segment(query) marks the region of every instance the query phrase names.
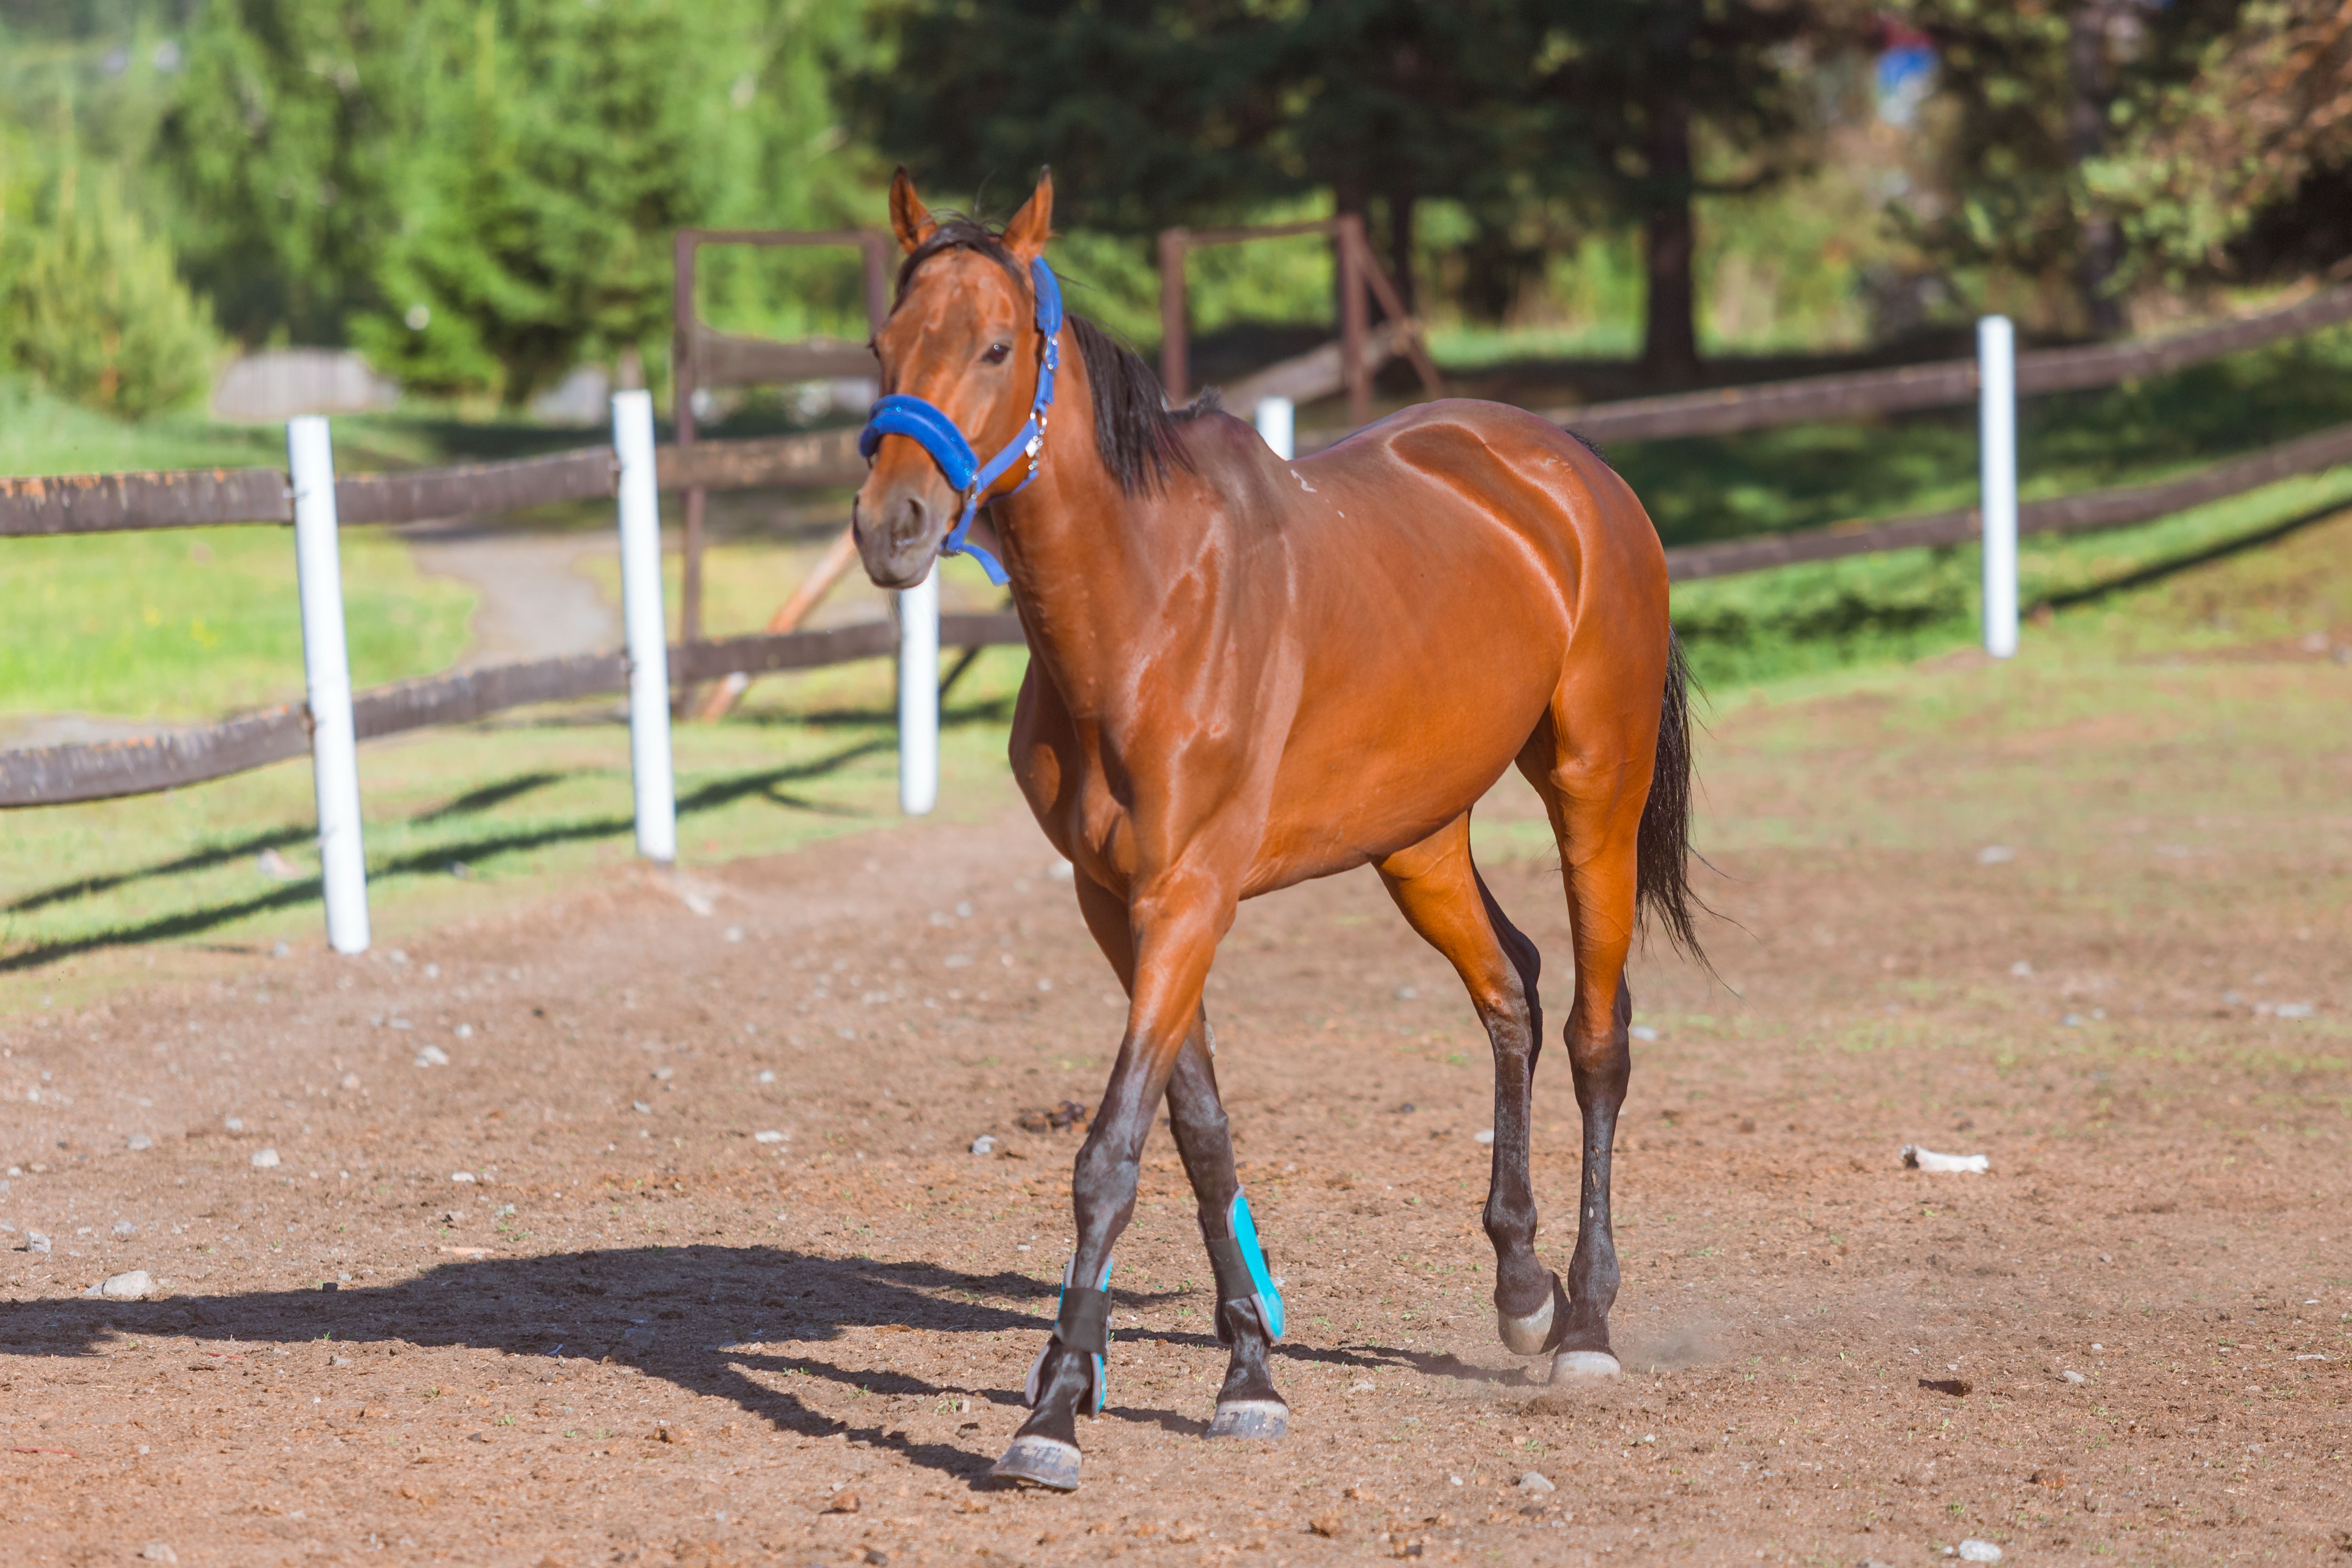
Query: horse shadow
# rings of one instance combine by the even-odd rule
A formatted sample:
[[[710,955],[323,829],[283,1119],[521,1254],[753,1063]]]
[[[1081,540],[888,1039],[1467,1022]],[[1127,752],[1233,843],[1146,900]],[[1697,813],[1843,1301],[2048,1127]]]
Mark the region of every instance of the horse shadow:
[[[946,1475],[979,1480],[994,1457],[946,1443],[917,1441],[885,1420],[864,1425],[828,1415],[793,1393],[789,1384],[805,1378],[868,1394],[940,1398],[968,1395],[1002,1406],[1020,1406],[1018,1390],[952,1388],[891,1364],[887,1337],[868,1358],[829,1357],[817,1349],[863,1329],[978,1334],[1050,1329],[1057,1288],[1017,1272],[970,1273],[930,1263],[825,1257],[771,1246],[625,1248],[448,1263],[394,1282],[115,1302],[93,1298],[0,1301],[0,1357],[96,1355],[110,1339],[173,1336],[237,1345],[338,1343],[498,1351],[512,1356],[625,1365],[693,1394],[727,1400],[778,1432],[810,1437],[839,1436]],[[1109,1416],[1195,1433],[1206,1428],[1174,1411],[1118,1406]],[[1211,1337],[1119,1331],[1119,1341],[1215,1343]],[[1119,1292],[1123,1307],[1164,1304],[1177,1293]]]

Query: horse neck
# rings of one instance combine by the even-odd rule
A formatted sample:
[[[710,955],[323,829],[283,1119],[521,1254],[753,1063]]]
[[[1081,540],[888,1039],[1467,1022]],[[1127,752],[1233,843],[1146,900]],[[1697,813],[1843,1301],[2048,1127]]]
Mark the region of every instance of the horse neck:
[[[1024,491],[993,503],[1003,559],[1034,656],[1046,664],[1073,710],[1087,710],[1136,631],[1157,618],[1161,607],[1160,573],[1150,549],[1156,533],[1143,514],[1162,498],[1127,494],[1100,459],[1085,362],[1072,340],[1035,479]]]

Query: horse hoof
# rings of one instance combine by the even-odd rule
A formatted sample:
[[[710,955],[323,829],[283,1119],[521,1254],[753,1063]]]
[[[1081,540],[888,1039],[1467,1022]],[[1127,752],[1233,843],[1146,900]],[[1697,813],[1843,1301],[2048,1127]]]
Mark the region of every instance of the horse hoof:
[[[1552,1383],[1612,1378],[1620,1374],[1622,1369],[1617,1359],[1606,1351],[1573,1350],[1559,1352],[1553,1360]]]
[[[1060,1440],[1038,1436],[1017,1436],[991,1470],[992,1476],[1060,1491],[1073,1491],[1078,1489],[1081,1455],[1078,1447]]]
[[[1278,1400],[1236,1400],[1219,1403],[1206,1435],[1209,1438],[1250,1438],[1274,1441],[1286,1436],[1288,1406]]]
[[[1526,1356],[1541,1355],[1554,1347],[1553,1329],[1566,1302],[1565,1293],[1558,1277],[1553,1275],[1551,1294],[1538,1311],[1522,1318],[1515,1318],[1497,1312],[1498,1333],[1507,1350],[1516,1354]]]

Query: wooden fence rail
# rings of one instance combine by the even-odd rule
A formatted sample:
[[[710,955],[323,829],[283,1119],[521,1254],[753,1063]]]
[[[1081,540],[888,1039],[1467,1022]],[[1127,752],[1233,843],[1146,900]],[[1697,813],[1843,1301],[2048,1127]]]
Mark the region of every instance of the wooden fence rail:
[[[1965,404],[1977,395],[1974,361],[1951,362],[1548,410],[1544,416],[1601,442],[1721,434]],[[0,538],[249,523],[284,524],[292,519],[287,476],[278,468],[256,468],[0,479]],[[612,448],[596,447],[533,458],[338,479],[338,511],[347,524],[419,521],[607,497],[614,492]],[[2290,306],[2147,342],[2029,353],[2018,357],[2018,387],[2022,394],[2078,390],[2172,371],[2352,320],[2352,285],[2313,295]],[[853,486],[865,473],[853,428],[803,435],[667,446],[657,451],[659,484],[670,491]],[[1302,454],[1344,437],[1300,436]]]
[[[68,804],[141,795],[220,778],[303,755],[310,748],[307,710],[291,703],[182,732],[114,742],[0,751],[0,808]],[[626,660],[617,652],[495,665],[375,688],[354,697],[355,731],[362,741],[479,718],[530,705],[622,692],[626,688]],[[877,621],[819,631],[740,637],[673,646],[668,656],[672,679],[681,685],[708,681],[735,672],[755,673],[822,667],[893,654],[898,632],[889,622]],[[997,613],[942,615],[940,645],[968,648],[1019,645],[1024,640],[1017,615]]]
[[[288,476],[281,469],[257,468],[0,479],[0,537],[44,536],[252,523],[290,524],[293,510]],[[617,464],[611,447],[601,446],[541,457],[451,468],[342,477],[335,481],[339,518],[346,524],[422,521],[614,496]],[[658,482],[667,490],[851,486],[865,476],[854,428],[795,436],[663,447],[656,453]]]
[[[2265,486],[2278,480],[2352,462],[2352,424],[2298,438],[2243,457],[2224,460],[2175,479],[2145,486],[2122,487],[2026,503],[2018,510],[2021,534],[2084,532],[2135,525]],[[1860,522],[1669,549],[1666,552],[1671,580],[1688,581],[1897,549],[1977,542],[1982,522],[1976,508],[1961,508],[1876,523]]]
[[[1543,410],[1543,416],[1597,442],[1645,440],[1735,433],[1798,424],[1836,421],[1970,403],[1978,394],[1975,361],[1957,360]],[[2179,370],[2352,320],[2352,285],[2319,292],[2292,305],[2149,341],[2031,352],[2017,356],[2018,390],[2021,395],[2083,390]],[[1342,434],[1300,438],[1300,451],[1320,449],[1346,437]]]

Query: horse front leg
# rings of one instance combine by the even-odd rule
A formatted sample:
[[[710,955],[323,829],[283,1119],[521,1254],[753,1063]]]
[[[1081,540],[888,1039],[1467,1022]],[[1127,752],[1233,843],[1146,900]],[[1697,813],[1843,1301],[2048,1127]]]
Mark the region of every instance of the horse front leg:
[[[1076,1239],[1052,1335],[1031,1372],[1026,1391],[1033,1409],[994,1468],[995,1475],[1063,1490],[1076,1489],[1080,1464],[1076,1418],[1098,1413],[1105,1403],[1113,1245],[1132,1216],[1141,1150],[1195,1018],[1215,945],[1233,916],[1233,900],[1194,884],[1157,887],[1129,902],[1136,960],[1129,1023],[1105,1095],[1075,1164],[1073,1189]]]
[[[1283,1331],[1283,1306],[1235,1169],[1228,1121],[1215,1084],[1213,1035],[1203,1012],[1178,1056],[1168,1093],[1172,1131],[1196,1197],[1199,1223],[1210,1258],[1215,1290],[1213,1322],[1218,1340],[1230,1348],[1229,1364],[1207,1436],[1278,1439],[1286,1434],[1288,1408],[1273,1383],[1268,1359],[1272,1344]]]

